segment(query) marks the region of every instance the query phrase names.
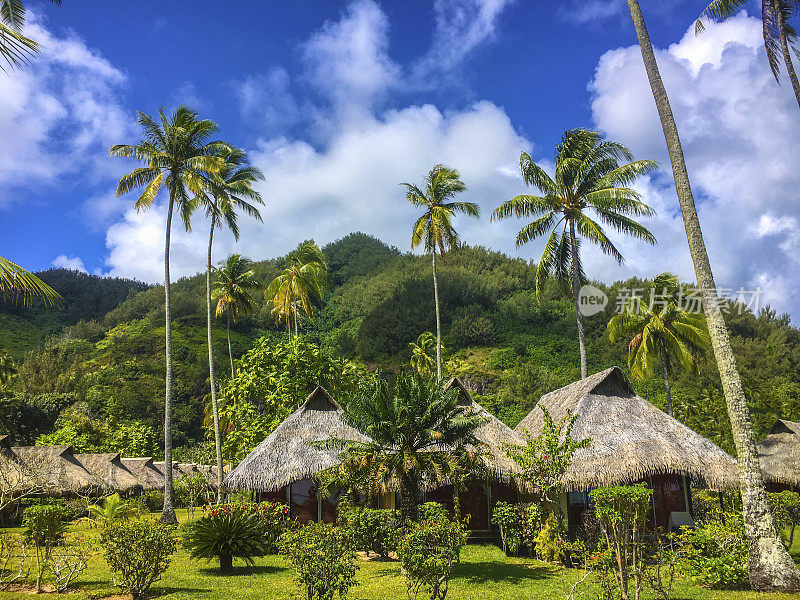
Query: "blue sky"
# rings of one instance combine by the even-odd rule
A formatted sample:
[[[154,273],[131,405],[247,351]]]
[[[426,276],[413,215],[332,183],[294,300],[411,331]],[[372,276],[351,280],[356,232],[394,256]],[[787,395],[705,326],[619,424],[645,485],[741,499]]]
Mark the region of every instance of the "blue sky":
[[[564,128],[595,127],[631,147],[637,156],[669,163],[623,0],[568,2],[493,0],[235,2],[119,2],[112,5],[69,0],[60,7],[32,0],[28,34],[44,42],[45,50],[29,67],[0,78],[0,201],[0,254],[36,270],[55,264],[157,282],[162,269],[163,203],[140,215],[129,209],[136,197],[114,197],[115,179],[134,165],[106,156],[110,144],[136,140],[135,113],[185,103],[221,124],[221,137],[246,149],[266,174],[264,224],[245,223],[240,244],[222,235],[215,255],[220,259],[235,249],[257,259],[283,254],[308,236],[324,243],[360,229],[407,250],[412,214],[396,183],[418,179],[439,160],[459,169],[485,216],[479,221],[458,223],[465,240],[533,259],[542,248],[537,244],[516,251],[512,240],[521,223],[488,224],[488,213],[503,200],[524,190],[515,167],[521,150],[546,163]],[[703,3],[642,1],[679,123],[718,283],[729,290],[764,288],[761,301],[800,316],[800,217],[796,160],[800,146],[800,116],[787,83],[779,87],[770,74],[760,45],[758,11],[710,28],[700,38],[688,31]],[[655,249],[620,239],[627,262],[622,268],[593,249],[586,254],[589,276],[609,281],[634,275],[651,276],[668,268],[691,280],[692,272],[668,170],[640,182],[640,188],[659,215],[648,224],[661,242]],[[201,270],[207,226],[198,215],[192,234],[177,233],[172,258],[177,276]]]

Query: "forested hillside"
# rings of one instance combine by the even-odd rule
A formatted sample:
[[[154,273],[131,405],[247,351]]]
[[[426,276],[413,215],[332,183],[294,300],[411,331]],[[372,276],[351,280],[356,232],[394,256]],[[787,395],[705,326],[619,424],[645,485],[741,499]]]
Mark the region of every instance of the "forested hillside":
[[[16,362],[16,374],[1,388],[0,422],[23,443],[71,443],[81,451],[109,450],[158,456],[163,416],[163,289],[128,280],[100,278],[56,269],[40,275],[66,298],[62,309],[2,307],[0,314],[0,345]],[[554,283],[549,283],[542,304],[533,295],[535,265],[475,246],[449,253],[438,265],[446,376],[458,375],[477,391],[478,401],[513,426],[530,410],[541,395],[580,377],[574,307]],[[410,344],[421,332],[435,330],[430,259],[404,254],[367,235],[356,233],[323,247],[333,280],[314,321],[301,322],[305,340],[319,345],[331,358],[349,358],[389,374],[409,365]],[[727,317],[758,435],[763,435],[777,416],[800,420],[800,333],[786,318],[764,310],[759,315],[733,310]],[[208,380],[207,351],[205,343],[205,280],[202,274],[175,282],[173,294],[176,411],[173,432],[175,444],[186,449],[202,439]],[[723,397],[713,360],[703,360],[698,374],[680,374],[672,384],[676,417],[732,452]],[[615,310],[618,289],[647,287],[651,283],[639,280],[597,285],[610,296],[605,311],[586,319],[591,372],[625,362],[627,342],[609,343],[605,326]],[[276,324],[263,297],[257,297],[255,313],[232,325],[233,354],[240,357],[265,335],[267,346],[286,337],[285,326]],[[215,328],[216,367],[223,382],[230,377],[224,319]],[[656,379],[635,385],[642,395],[660,407],[664,403],[663,381]],[[285,257],[256,263],[257,278],[267,283],[281,270]]]

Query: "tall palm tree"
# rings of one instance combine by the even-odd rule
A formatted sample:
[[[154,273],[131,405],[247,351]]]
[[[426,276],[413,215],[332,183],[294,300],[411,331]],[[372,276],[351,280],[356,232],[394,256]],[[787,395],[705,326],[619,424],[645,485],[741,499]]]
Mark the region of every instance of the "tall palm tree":
[[[555,180],[525,152],[521,154],[520,167],[525,184],[537,188],[543,196],[519,195],[500,205],[491,215],[491,220],[515,216],[519,218],[534,216],[534,220],[523,227],[515,239],[518,247],[550,232],[536,272],[536,294],[541,303],[545,279],[552,274],[562,283],[569,281],[575,305],[582,377],[588,377],[588,360],[583,316],[579,304],[579,289],[584,278],[579,251],[579,237],[597,245],[621,264],[624,258],[608,237],[602,226],[588,215],[590,210],[606,225],[621,233],[655,244],[654,236],[631,217],[652,216],[655,212],[642,201],[639,193],[628,187],[638,177],[655,169],[658,164],[648,159],[619,164],[619,158],[632,161],[633,155],[624,145],[610,141],[604,141],[599,133],[583,129],[566,130],[554,153]]]
[[[344,444],[341,465],[334,467],[331,478],[363,493],[385,493],[396,480],[400,487],[400,511],[405,522],[413,519],[423,482],[430,484],[441,480],[444,474],[458,473],[468,448],[482,448],[475,436],[476,430],[486,422],[486,418],[459,405],[459,392],[456,388],[446,389],[441,382],[417,373],[400,373],[393,387],[381,377],[375,378],[370,387],[362,389],[348,401],[343,414],[344,421],[367,436],[370,441],[364,444],[332,439],[330,443]]]
[[[284,318],[291,335],[293,323],[295,338],[298,334],[299,326],[298,304],[309,319],[314,320],[314,302],[321,302],[325,290],[329,284],[329,274],[324,254],[315,243],[310,241],[304,243],[288,257],[288,264],[280,274],[274,278],[265,291],[265,298],[274,305],[272,311],[277,321]]]
[[[164,428],[166,465],[172,465],[171,423],[172,419],[172,362],[169,255],[173,212],[176,206],[186,228],[190,229],[190,216],[197,204],[196,200],[211,186],[213,174],[221,168],[219,156],[233,148],[222,142],[208,140],[218,129],[214,121],[199,119],[197,113],[185,106],[181,106],[168,116],[164,107],[156,119],[138,111],[137,121],[145,137],[136,144],[115,145],[109,151],[111,156],[137,159],[143,165],[120,178],[116,194],[121,195],[138,188],[144,188],[135,205],[138,212],[150,208],[164,187],[168,192],[168,206],[166,222],[164,259],[165,271],[164,283],[165,289],[165,413]],[[164,507],[161,520],[168,523],[177,523],[173,505],[173,469],[166,468]]]
[[[25,8],[20,0],[0,0],[0,55],[10,67],[19,67],[27,63],[28,57],[32,54],[39,52],[40,47],[37,42],[23,34],[25,19]],[[60,4],[62,0],[49,0],[54,4]],[[1,65],[0,70],[5,70]]]
[[[214,428],[217,469],[217,501],[221,502],[223,487],[223,471],[222,444],[219,420],[219,411],[214,366],[212,331],[211,285],[213,240],[215,229],[225,224],[232,232],[237,242],[239,238],[239,230],[237,220],[237,208],[260,221],[262,216],[251,202],[262,203],[261,195],[252,188],[253,184],[259,180],[263,180],[263,173],[258,169],[248,164],[246,153],[239,149],[234,149],[222,156],[224,163],[213,177],[213,182],[208,193],[204,193],[201,200],[210,219],[210,230],[207,257],[206,288],[207,338],[209,362],[209,374]]]
[[[798,104],[800,107],[800,81],[795,70],[791,54],[798,51],[794,46],[797,38],[797,33],[795,29],[788,21],[792,13],[800,9],[800,0],[762,0],[761,5],[764,43],[769,64],[776,81],[780,84],[780,66],[781,58],[786,68]],[[718,21],[727,19],[735,15],[749,4],[749,0],[713,0],[705,9],[695,25],[696,32],[701,33],[704,29],[703,18]]]
[[[755,444],[751,418],[726,326],[719,307],[719,299],[692,192],[678,130],[638,0],[627,0],[651,89],[661,122],[671,162],[676,189],[698,284],[701,290],[711,344],[719,371],[733,434],[737,455],[746,534],[749,548],[749,574],[751,585],[755,590],[800,591],[800,572],[780,540],[768,502]]]
[[[655,277],[654,290],[661,293],[660,303],[643,304],[630,299],[623,312],[613,317],[606,326],[611,343],[625,336],[634,335],[628,347],[628,367],[633,377],[641,381],[654,377],[660,372],[663,376],[666,396],[667,413],[673,417],[673,409],[670,385],[670,376],[680,369],[692,372],[696,371],[697,365],[696,359],[711,348],[705,318],[702,313],[684,311],[678,306],[673,290],[677,289],[677,278],[668,272]]]
[[[419,335],[416,341],[408,344],[412,354],[410,361],[411,367],[417,372],[424,375],[430,375],[434,364],[434,360],[430,354],[431,349],[435,348],[436,342],[435,336],[430,332],[426,331]]]
[[[416,207],[425,209],[424,214],[418,218],[413,227],[411,245],[412,249],[422,244],[424,251],[431,254],[434,292],[436,327],[436,368],[438,381],[442,379],[441,358],[441,330],[436,259],[437,249],[443,256],[448,250],[459,247],[459,237],[453,226],[452,220],[456,212],[477,218],[480,213],[479,205],[471,202],[448,201],[457,194],[466,190],[466,185],[462,182],[458,171],[437,163],[424,178],[424,190],[413,184],[401,183],[406,189],[406,199]]]
[[[227,314],[227,338],[231,373],[231,377],[235,376],[231,345],[230,330],[231,322],[237,322],[239,315],[247,315],[252,314],[254,307],[252,297],[252,293],[259,289],[260,285],[255,276],[253,268],[254,263],[238,254],[233,254],[218,267],[213,268],[217,278],[212,283],[212,296],[217,299],[215,313],[217,317]]]
[[[25,269],[10,260],[0,257],[0,298],[19,302],[26,306],[36,297],[41,298],[47,306],[51,306],[60,302],[62,298],[59,294],[43,281]]]

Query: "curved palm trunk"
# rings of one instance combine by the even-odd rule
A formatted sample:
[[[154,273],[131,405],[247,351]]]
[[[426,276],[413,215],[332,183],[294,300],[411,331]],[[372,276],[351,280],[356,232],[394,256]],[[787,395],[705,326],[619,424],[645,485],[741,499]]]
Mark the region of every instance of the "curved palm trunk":
[[[578,252],[574,222],[570,220],[571,271],[573,298],[575,304],[580,357],[581,377],[584,378],[588,376],[588,360],[586,344],[585,330],[583,316],[580,310],[579,301],[580,279],[578,268]]]
[[[776,16],[779,31],[781,48],[784,60],[787,70],[798,105],[800,107],[800,82],[794,67],[785,28],[784,14],[781,8],[780,3],[773,0],[773,5]]]
[[[754,436],[749,412],[723,317],[718,308],[718,298],[711,268],[693,198],[678,131],[641,11],[638,0],[627,0],[642,54],[644,63],[665,136],[690,250],[698,283],[701,289],[710,337],[724,392],[738,458],[740,484],[746,533],[749,549],[749,576],[752,587],[757,590],[771,590],[792,591],[800,590],[800,572],[779,539],[768,503],[759,462],[754,443]]]
[[[227,311],[227,340],[231,373],[232,378],[235,376],[234,365],[232,354],[231,340],[230,333],[231,318],[230,313],[231,308],[229,304]]]
[[[436,356],[437,378],[438,382],[442,379],[441,358],[441,334],[440,313],[439,302],[438,285],[436,265],[436,250],[434,247],[432,254],[432,267],[434,290],[435,307],[436,327]]]
[[[209,239],[207,262],[206,285],[208,353],[209,359],[209,375],[211,394],[217,471],[216,482],[217,489],[216,494],[216,502],[221,503],[223,480],[223,465],[219,416],[219,410],[215,377],[212,331],[211,284],[213,236],[217,218],[212,217]]]
[[[170,276],[170,243],[171,227],[174,205],[174,196],[171,191],[166,224],[165,245],[165,345],[165,401],[164,434],[165,466],[164,501],[161,522],[173,524],[177,523],[173,505],[173,497],[174,491],[173,484],[171,427],[172,421],[172,358]]]

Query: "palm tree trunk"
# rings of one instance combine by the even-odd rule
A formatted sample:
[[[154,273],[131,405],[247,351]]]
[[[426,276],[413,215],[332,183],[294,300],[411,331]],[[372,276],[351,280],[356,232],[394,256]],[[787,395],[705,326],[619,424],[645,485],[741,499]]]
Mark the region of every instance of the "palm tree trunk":
[[[784,60],[798,105],[800,107],[800,82],[794,67],[786,33],[786,26],[784,18],[784,14],[780,2],[773,0],[773,6],[776,16],[780,39],[780,43]]]
[[[227,341],[229,354],[229,358],[232,378],[235,376],[234,365],[232,354],[231,338],[230,333],[231,318],[230,311],[232,306],[228,305],[227,316]]]
[[[164,428],[165,471],[164,500],[161,522],[173,524],[177,523],[173,505],[173,497],[172,446],[171,430],[172,418],[172,358],[170,276],[170,243],[171,227],[174,205],[174,194],[170,191],[170,197],[166,225],[164,262],[165,266],[165,347],[165,405]]]
[[[666,362],[662,359],[663,372],[665,388],[666,398],[667,414],[672,417],[673,415],[673,406],[672,402],[670,385],[667,366]]]
[[[718,308],[718,296],[691,189],[679,135],[666,91],[663,83],[638,0],[627,0],[639,43],[644,63],[665,136],[690,250],[698,283],[701,289],[711,342],[721,379],[737,453],[745,527],[749,550],[749,574],[751,586],[757,590],[800,591],[800,572],[780,541],[768,503],[755,444],[750,416],[724,320]]]
[[[295,339],[298,335],[298,319],[297,302],[296,300],[292,302],[293,309],[294,325],[294,331]]]
[[[432,267],[434,291],[436,326],[436,355],[437,377],[437,381],[441,381],[442,377],[441,360],[441,334],[440,313],[438,287],[436,264],[436,249],[434,248],[432,252]]]
[[[575,306],[577,325],[580,356],[581,377],[584,378],[588,376],[588,361],[584,322],[579,303],[580,278],[578,268],[578,250],[574,222],[570,219],[571,271],[573,298]]]
[[[212,216],[208,248],[206,282],[207,320],[207,330],[209,365],[209,376],[211,392],[217,470],[216,483],[216,499],[217,503],[221,502],[223,479],[223,467],[221,433],[219,419],[219,411],[215,375],[212,333],[211,283],[213,234],[216,224],[216,217]]]

